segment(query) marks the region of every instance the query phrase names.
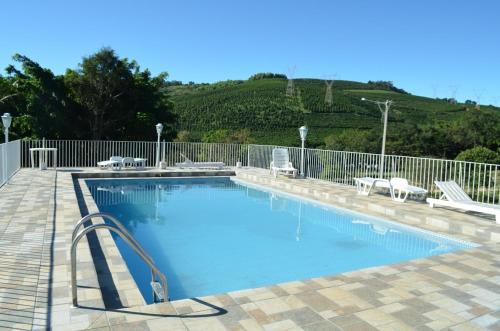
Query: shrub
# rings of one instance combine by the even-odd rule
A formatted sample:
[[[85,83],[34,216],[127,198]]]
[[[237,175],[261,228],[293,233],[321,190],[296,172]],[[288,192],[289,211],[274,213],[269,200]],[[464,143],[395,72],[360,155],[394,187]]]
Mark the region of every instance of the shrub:
[[[191,142],[195,141],[190,132],[186,130],[182,130],[178,132],[177,136],[174,140],[174,142]]]
[[[477,146],[470,149],[463,151],[457,155],[456,160],[474,162],[485,163],[500,164],[500,154],[494,151],[481,146]]]
[[[363,152],[375,152],[376,147],[378,146],[378,142],[371,131],[363,130],[359,130],[349,129],[343,131],[339,134],[334,134],[327,136],[324,140],[326,149],[346,151]]]
[[[217,129],[219,130],[210,131],[202,136],[202,141],[205,143],[227,143],[246,144],[250,144],[255,142],[255,138],[251,137],[251,133],[249,129],[243,129],[231,131],[227,129]]]

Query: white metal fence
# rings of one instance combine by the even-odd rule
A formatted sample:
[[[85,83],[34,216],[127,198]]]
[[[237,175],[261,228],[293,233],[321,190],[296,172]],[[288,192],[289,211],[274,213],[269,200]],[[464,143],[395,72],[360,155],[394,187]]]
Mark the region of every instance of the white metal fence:
[[[431,196],[438,196],[439,192],[434,184],[434,180],[454,180],[476,201],[500,204],[500,165],[439,159],[386,155],[384,161],[383,178],[401,177],[406,178],[413,185],[422,187],[428,190]],[[21,157],[21,167],[30,167],[29,148],[46,146],[58,148],[58,165],[62,167],[95,167],[97,162],[108,159],[113,155],[140,157],[148,159],[146,166],[155,166],[157,142],[62,140],[46,140],[45,144],[40,140],[22,140]],[[220,161],[234,167],[238,161],[244,166],[268,169],[271,160],[273,148],[278,146],[264,145],[217,144],[173,142],[162,143],[162,154],[167,166],[174,166],[176,162],[184,161],[183,155],[194,161],[205,162]],[[324,180],[344,185],[354,185],[354,178],[366,176],[379,177],[380,154],[312,149],[305,149],[305,175],[309,178]],[[295,167],[300,168],[301,149],[296,147],[284,147],[289,149],[290,158]]]
[[[194,162],[223,162],[229,166],[236,166],[237,162],[241,162],[243,167],[248,165],[248,145],[240,144],[226,144],[222,143],[218,144],[214,143],[209,144],[205,143],[175,142],[167,142],[165,145],[165,161],[168,166],[174,166],[175,163],[184,161],[182,154]]]
[[[42,147],[51,148],[57,148],[57,162],[59,167],[95,167],[99,161],[107,160],[114,155],[125,157],[127,156],[147,159],[146,166],[155,166],[156,158],[157,143],[146,141],[101,141],[79,140],[22,140],[22,156],[21,161],[22,167],[30,167],[30,154],[29,149]],[[248,157],[248,146],[239,144],[217,144],[170,142],[161,143],[161,155],[164,155],[164,159],[168,166],[174,166],[176,162],[180,162],[184,161],[183,154],[193,161],[206,162],[220,161],[224,162],[229,166],[235,166],[238,161],[242,162],[242,165],[246,166]],[[49,159],[45,162],[50,165],[52,155],[48,155]],[[36,158],[33,166],[38,166],[38,159]]]
[[[403,177],[407,179],[412,185],[422,187],[428,190],[430,196],[437,197],[440,193],[433,181],[455,180],[475,201],[500,204],[500,165],[440,159],[414,157],[390,155],[385,155],[384,160],[383,178]],[[380,154],[363,153],[312,149],[305,149],[305,177],[323,180],[345,185],[354,185],[354,178],[368,176],[378,178],[379,174]],[[268,168],[271,160],[272,149],[277,146],[259,145],[249,145],[249,167]],[[288,148],[291,161],[298,169],[300,166],[300,159],[301,149],[294,147],[284,147]]]
[[[42,147],[51,148],[57,148],[57,163],[59,167],[95,167],[99,161],[108,160],[112,155],[131,156],[139,158],[146,158],[147,162],[146,166],[151,166],[155,164],[156,142],[120,141],[103,141],[81,140],[22,140],[22,156],[21,161],[22,167],[31,167],[29,148],[38,148]],[[47,165],[52,163],[50,152],[46,161]],[[35,157],[34,166],[38,166],[38,158]]]
[[[21,140],[17,140],[6,143],[0,144],[0,187],[4,185],[21,167]]]

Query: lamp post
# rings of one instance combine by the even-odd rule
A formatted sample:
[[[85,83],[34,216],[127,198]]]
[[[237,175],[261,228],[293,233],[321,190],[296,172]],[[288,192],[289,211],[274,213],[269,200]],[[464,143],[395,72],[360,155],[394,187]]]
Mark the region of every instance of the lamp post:
[[[8,141],[8,133],[10,125],[11,125],[12,117],[10,114],[11,113],[5,113],[0,117],[2,118],[2,122],[4,129],[5,143],[9,142]]]
[[[392,100],[381,101],[377,101],[371,100],[365,98],[361,98],[362,101],[370,102],[376,104],[383,115],[383,120],[384,124],[383,129],[383,134],[382,145],[379,169],[379,178],[383,178],[384,161],[385,155],[385,150],[386,138],[388,118],[388,113],[393,102]]]
[[[156,127],[157,137],[157,142],[156,161],[156,167],[158,168],[160,165],[160,137],[163,129],[163,125],[160,123],[159,123],[154,127]]]
[[[9,142],[8,141],[8,131],[11,124],[12,118],[10,114],[11,113],[5,113],[0,117],[2,118],[2,122],[4,129],[5,139],[5,143]],[[3,172],[4,173],[0,175],[4,178],[3,179],[7,180],[7,144],[3,150],[3,161],[4,163],[2,164]]]
[[[302,145],[301,152],[301,159],[300,176],[303,177],[305,176],[304,169],[304,154],[305,142],[307,135],[308,131],[307,127],[303,126],[299,128],[299,131]]]

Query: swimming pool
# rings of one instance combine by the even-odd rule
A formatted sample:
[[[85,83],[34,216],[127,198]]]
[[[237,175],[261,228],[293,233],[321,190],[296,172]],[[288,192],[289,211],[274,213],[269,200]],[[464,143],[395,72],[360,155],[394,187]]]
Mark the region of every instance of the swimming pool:
[[[168,279],[168,287],[171,300],[202,296],[351,271],[363,268],[388,264],[469,248],[473,245],[395,223],[293,197],[277,192],[251,186],[227,177],[204,178],[85,180],[100,211],[114,214],[150,254]],[[134,252],[115,236],[116,243],[130,271],[147,302],[152,302],[149,269]]]

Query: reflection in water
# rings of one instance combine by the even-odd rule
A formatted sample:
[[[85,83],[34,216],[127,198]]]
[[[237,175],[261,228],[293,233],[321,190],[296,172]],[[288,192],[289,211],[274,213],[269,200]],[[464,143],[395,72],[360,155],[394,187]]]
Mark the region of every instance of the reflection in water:
[[[101,210],[111,208],[118,210],[118,216],[120,219],[124,216],[119,214],[132,209],[139,205],[142,207],[142,217],[138,218],[132,218],[128,220],[131,226],[135,228],[138,223],[145,223],[153,221],[159,224],[166,222],[166,215],[161,215],[161,206],[169,202],[169,197],[175,194],[208,187],[219,190],[230,191],[241,191],[238,186],[227,178],[190,178],[189,182],[182,179],[147,179],[143,180],[131,179],[109,180],[87,180],[87,185],[92,195],[94,200]],[[210,201],[216,199],[214,195],[206,194],[203,198]]]
[[[296,241],[300,241],[303,230],[303,226],[310,223],[330,228],[334,230],[338,233],[348,233],[354,236],[356,240],[372,242],[383,248],[393,250],[412,255],[425,253],[432,254],[439,254],[443,252],[449,251],[452,247],[446,238],[442,238],[434,237],[423,232],[419,232],[409,231],[405,228],[401,228],[397,225],[390,223],[386,223],[380,220],[372,219],[367,216],[362,218],[357,215],[350,215],[346,212],[342,211],[332,212],[332,209],[319,207],[297,200],[292,200],[286,197],[280,196],[272,192],[264,192],[258,191],[251,194],[255,198],[262,199],[262,193],[269,197],[270,205],[271,210],[279,212],[284,211],[293,214],[297,218]]]
[[[124,204],[148,204],[155,205],[161,202],[167,201],[166,197],[176,191],[186,191],[199,188],[201,186],[205,187],[209,184],[211,188],[239,191],[238,186],[231,181],[225,180],[214,180],[208,181],[203,179],[199,180],[193,179],[193,182],[187,185],[181,180],[170,180],[169,178],[168,182],[159,182],[159,180],[146,180],[139,183],[129,180],[110,181],[96,180],[88,180],[87,183],[90,191],[97,205],[102,206],[110,206]],[[205,198],[209,200],[214,197],[207,195]]]
[[[299,202],[299,208],[298,223],[296,233],[296,241],[300,241],[301,228],[302,210],[302,202]]]

